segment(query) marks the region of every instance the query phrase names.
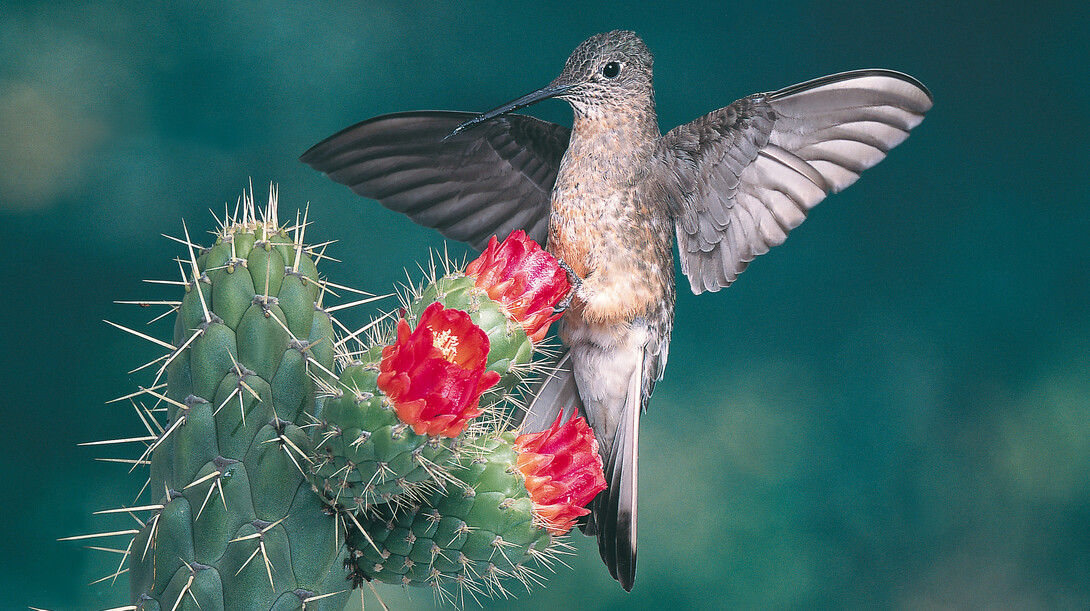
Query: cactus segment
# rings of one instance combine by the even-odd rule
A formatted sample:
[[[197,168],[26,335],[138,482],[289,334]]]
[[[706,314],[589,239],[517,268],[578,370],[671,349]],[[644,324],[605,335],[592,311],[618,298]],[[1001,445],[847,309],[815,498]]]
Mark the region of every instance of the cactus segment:
[[[475,590],[501,588],[501,578],[509,576],[530,581],[536,575],[533,568],[555,550],[553,538],[546,529],[535,523],[531,500],[516,465],[518,457],[512,446],[514,433],[501,433],[477,440],[478,448],[458,461],[459,468],[452,471],[454,479],[441,492],[433,493],[407,510],[398,511],[388,507],[379,508],[377,515],[365,524],[366,534],[354,530],[349,536],[350,564],[357,582],[373,580],[402,585],[429,586],[440,589],[454,583]]]
[[[322,391],[321,414],[310,434],[316,451],[310,471],[311,480],[328,501],[360,512],[385,503],[415,503],[421,495],[446,483],[450,462],[462,441],[447,441],[462,434],[470,418],[490,409],[494,414],[484,431],[502,429],[501,406],[528,372],[535,348],[530,333],[540,342],[549,324],[558,316],[552,310],[571,288],[557,262],[519,231],[500,246],[494,239],[481,257],[467,265],[468,275],[453,269],[416,291],[387,346],[372,346]],[[482,376],[472,348],[487,346]]]
[[[333,504],[359,511],[390,502],[400,502],[402,494],[415,492],[419,487],[433,484],[444,479],[446,468],[461,441],[416,434],[411,427],[399,420],[389,401],[377,388],[378,365],[355,364],[343,370],[324,398],[320,420],[310,429],[315,451],[309,470],[310,479],[323,496]]]
[[[515,437],[513,432],[496,433],[475,439],[474,448],[459,458],[452,479],[442,491],[430,494],[405,512],[382,508],[363,528],[349,533],[349,560],[355,582],[374,580],[402,585],[431,586],[438,592],[453,583],[472,592],[503,591],[502,577],[513,577],[528,585],[538,579],[533,567],[548,561],[563,546],[559,537],[569,532],[576,518],[589,512],[582,507],[606,487],[601,460],[591,429],[581,417],[562,423],[560,417],[547,431]]]
[[[305,429],[316,415],[315,381],[334,367],[333,328],[329,316],[316,307],[323,282],[302,239],[304,223],[289,230],[277,224],[275,192],[262,219],[247,195],[240,215],[224,221],[213,246],[203,250],[192,243],[186,230],[183,264],[185,293],[178,305],[172,347],[153,384],[137,393],[165,406],[165,422],[158,422],[152,409],[140,413],[153,439],[139,462],[151,462],[148,489],[154,502],[142,508],[151,512],[129,547],[130,600],[134,609],[342,609],[350,593],[343,564],[347,553],[343,524],[312,491],[304,471],[311,444]]]

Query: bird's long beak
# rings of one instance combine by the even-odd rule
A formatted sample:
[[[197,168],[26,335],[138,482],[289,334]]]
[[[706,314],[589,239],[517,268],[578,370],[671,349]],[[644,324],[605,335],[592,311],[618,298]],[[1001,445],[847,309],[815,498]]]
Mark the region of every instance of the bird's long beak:
[[[561,95],[572,88],[571,84],[554,81],[547,86],[525,95],[475,117],[463,123],[453,130],[444,140],[448,139],[465,130],[475,125],[488,120],[531,105],[543,100]]]

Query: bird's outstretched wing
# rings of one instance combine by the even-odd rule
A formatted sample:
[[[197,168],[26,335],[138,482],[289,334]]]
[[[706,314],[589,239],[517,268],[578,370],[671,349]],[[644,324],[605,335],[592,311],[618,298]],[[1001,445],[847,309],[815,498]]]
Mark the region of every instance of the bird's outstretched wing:
[[[688,277],[694,293],[717,290],[732,283],[752,259],[784,241],[789,231],[803,222],[809,210],[831,192],[837,192],[854,183],[861,172],[882,160],[890,149],[903,141],[932,106],[932,95],[917,79],[890,70],[872,69],[835,74],[769,93],[752,95],[670,131],[662,138],[657,154],[665,185],[674,210],[682,270]]]
[[[502,239],[515,229],[522,229],[543,245],[547,235],[550,196],[562,156],[568,145],[570,129],[523,115],[506,115],[485,122],[445,140],[455,127],[477,115],[459,112],[429,111],[384,115],[354,125],[317,144],[301,156],[300,160],[363,196],[380,201],[383,206],[405,214],[421,225],[438,229],[444,235],[483,250],[492,234]]]

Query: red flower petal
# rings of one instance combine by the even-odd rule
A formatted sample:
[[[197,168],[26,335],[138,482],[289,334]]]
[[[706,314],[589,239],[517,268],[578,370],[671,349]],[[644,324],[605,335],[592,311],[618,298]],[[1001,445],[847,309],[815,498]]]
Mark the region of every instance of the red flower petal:
[[[561,316],[553,313],[554,307],[567,295],[571,288],[566,272],[561,268],[554,257],[545,251],[522,230],[517,230],[509,235],[501,245],[494,235],[484,252],[466,267],[466,275],[475,278],[475,285],[486,291],[490,298],[502,305],[509,317],[519,323],[533,342],[539,342],[544,338],[551,323]]]
[[[519,435],[513,447],[518,454],[517,468],[523,473],[527,490],[531,497],[535,515],[552,534],[565,534],[574,526],[575,519],[590,512],[585,507],[598,493],[606,488],[603,464],[593,432],[582,417],[574,417],[562,425],[560,415],[550,428],[539,433]]]
[[[462,311],[444,308],[441,303],[433,303],[425,309],[415,329],[411,330],[407,321],[399,319],[395,344],[383,348],[377,385],[390,400],[399,418],[419,434],[455,437],[464,430],[470,419],[480,415],[479,396],[499,381],[499,374],[485,370],[489,344],[488,336]]]

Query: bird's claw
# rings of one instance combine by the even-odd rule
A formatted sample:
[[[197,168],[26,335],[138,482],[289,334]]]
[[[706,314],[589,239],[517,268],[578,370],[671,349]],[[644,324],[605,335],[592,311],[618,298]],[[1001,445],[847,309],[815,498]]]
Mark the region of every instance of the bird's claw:
[[[555,315],[564,313],[569,307],[575,295],[583,281],[563,259],[557,258],[558,264],[567,274],[571,288],[565,297],[553,307],[553,314]]]
[[[574,296],[574,287],[563,299],[554,306],[553,311],[553,315],[559,315],[564,313],[570,305]]]

